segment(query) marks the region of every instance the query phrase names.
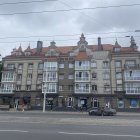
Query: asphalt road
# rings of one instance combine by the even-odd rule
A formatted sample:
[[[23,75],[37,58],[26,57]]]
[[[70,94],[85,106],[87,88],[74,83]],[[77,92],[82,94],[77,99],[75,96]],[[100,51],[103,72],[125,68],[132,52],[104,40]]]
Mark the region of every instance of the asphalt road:
[[[90,116],[89,117],[87,113],[65,113],[51,112],[47,113],[35,112],[0,112],[0,139],[3,140],[78,140],[76,139],[85,140],[105,140],[103,139],[112,140],[140,140],[140,115],[134,114],[122,114],[115,116],[111,117],[103,116],[96,117]]]

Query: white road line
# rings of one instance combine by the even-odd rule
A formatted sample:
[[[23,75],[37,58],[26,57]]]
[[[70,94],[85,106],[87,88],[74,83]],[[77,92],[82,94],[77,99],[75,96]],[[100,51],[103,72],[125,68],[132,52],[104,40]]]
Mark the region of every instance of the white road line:
[[[0,130],[0,132],[17,132],[26,133],[30,131],[17,130]]]
[[[117,137],[129,137],[136,138],[140,138],[140,136],[136,135],[124,135],[110,134],[103,134],[89,133],[76,133],[62,132],[57,132],[60,134],[73,135],[83,135],[96,136],[104,136]]]

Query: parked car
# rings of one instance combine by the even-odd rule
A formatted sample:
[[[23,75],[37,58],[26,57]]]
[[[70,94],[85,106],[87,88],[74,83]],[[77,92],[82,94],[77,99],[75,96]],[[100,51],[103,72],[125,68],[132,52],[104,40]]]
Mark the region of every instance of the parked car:
[[[88,115],[96,115],[101,116],[102,115],[102,111],[101,108],[94,108],[90,109],[88,113],[90,114]]]
[[[100,115],[107,116],[111,116],[116,115],[116,110],[111,108],[93,108],[91,109],[90,109],[88,113],[90,114],[88,115],[93,115],[102,116]]]
[[[111,108],[104,108],[103,115],[106,116],[111,116],[116,115],[116,110]]]

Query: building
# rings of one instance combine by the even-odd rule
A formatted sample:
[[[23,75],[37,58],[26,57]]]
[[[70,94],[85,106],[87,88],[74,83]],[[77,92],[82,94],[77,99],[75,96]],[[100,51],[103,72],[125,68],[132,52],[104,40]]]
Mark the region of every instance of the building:
[[[50,106],[54,109],[64,108],[67,109],[80,109],[81,107],[85,110],[92,107],[112,106],[111,107],[123,110],[126,109],[140,108],[140,53],[133,37],[131,37],[131,43],[130,47],[121,47],[116,40],[115,45],[101,43],[101,39],[99,36],[97,45],[89,45],[85,38],[83,34],[82,34],[76,46],[69,46],[57,47],[56,43],[53,40],[48,47],[43,47],[43,41],[37,41],[37,47],[32,49],[28,46],[26,50],[22,50],[21,46],[17,49],[13,49],[10,55],[3,58],[3,65],[1,86],[0,99],[1,104],[7,103],[14,104],[18,99],[19,103],[24,102],[32,107],[42,107],[44,94],[46,94],[46,106]]]

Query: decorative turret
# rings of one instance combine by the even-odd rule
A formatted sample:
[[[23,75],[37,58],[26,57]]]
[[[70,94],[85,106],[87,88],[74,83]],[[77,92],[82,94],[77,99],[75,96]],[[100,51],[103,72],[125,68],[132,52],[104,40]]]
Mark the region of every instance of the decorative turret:
[[[80,42],[79,40],[77,44],[78,46],[79,47],[84,49],[86,46],[87,48],[88,43],[85,39],[84,34],[82,33],[80,38]]]
[[[131,38],[130,43],[131,43],[130,47],[135,49],[136,51],[138,48],[138,47],[135,42],[135,40],[133,36],[131,36],[130,40]]]
[[[51,41],[53,42],[50,42],[50,44],[49,48],[56,48],[56,44],[55,41]]]

